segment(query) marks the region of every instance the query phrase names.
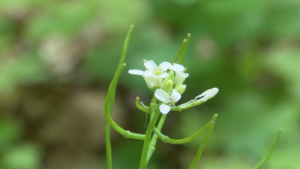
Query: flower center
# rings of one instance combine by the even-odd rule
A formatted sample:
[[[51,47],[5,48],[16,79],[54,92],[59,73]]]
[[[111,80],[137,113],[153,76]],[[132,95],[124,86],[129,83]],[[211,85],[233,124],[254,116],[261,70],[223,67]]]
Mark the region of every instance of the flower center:
[[[155,75],[159,75],[163,73],[162,72],[161,68],[154,68],[153,71],[154,76]]]
[[[173,99],[169,98],[169,104],[171,105],[175,105],[175,103],[176,103]]]

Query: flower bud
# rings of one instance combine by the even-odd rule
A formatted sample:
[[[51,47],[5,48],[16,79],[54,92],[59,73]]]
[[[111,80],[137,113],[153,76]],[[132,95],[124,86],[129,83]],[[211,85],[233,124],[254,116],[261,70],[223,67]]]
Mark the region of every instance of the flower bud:
[[[171,70],[169,73],[169,75],[170,76],[166,77],[174,81],[174,71]]]
[[[169,75],[164,79],[164,83],[168,81],[169,80],[175,81],[174,80],[174,73],[171,69],[171,71],[169,71]]]
[[[177,93],[183,94],[185,92],[186,86],[187,85],[180,84],[176,86],[175,89],[177,91],[179,92]]]
[[[163,89],[167,92],[168,92],[172,91],[173,87],[173,80],[170,79],[170,80],[164,82],[163,87]]]

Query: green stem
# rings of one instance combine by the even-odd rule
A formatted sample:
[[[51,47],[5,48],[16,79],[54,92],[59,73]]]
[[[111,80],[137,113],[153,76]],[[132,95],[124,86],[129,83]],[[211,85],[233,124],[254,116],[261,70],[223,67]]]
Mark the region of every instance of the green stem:
[[[112,154],[111,150],[110,133],[110,123],[108,119],[106,119],[105,126],[105,135],[106,151],[107,165],[108,169],[112,169],[113,168],[112,165]],[[108,113],[111,114],[114,101],[115,97],[115,87],[113,87],[112,93],[109,98],[109,102]]]
[[[282,132],[282,130],[280,127],[279,131],[278,131],[276,136],[273,141],[268,153],[266,155],[254,168],[254,169],[258,169],[264,165],[266,161],[270,158],[274,150],[276,144]]]
[[[212,121],[211,125],[210,123],[210,128],[209,128],[207,133],[197,152],[197,153],[192,163],[189,168],[189,169],[193,169],[195,168],[197,164],[200,159],[205,147],[207,144],[209,140],[213,130],[215,122],[214,124],[214,121]]]
[[[186,44],[184,48],[180,59],[179,64],[183,64],[183,63],[185,56],[185,52],[186,54],[187,47],[189,43],[191,35],[189,32],[187,35],[187,39]]]
[[[113,79],[113,80],[111,83],[110,88],[108,92],[107,96],[105,100],[104,111],[104,113],[110,117],[110,115],[112,111],[113,104],[115,99],[115,93],[116,87],[118,80],[119,76],[116,76],[118,72],[118,68]],[[110,119],[106,119],[105,130],[106,149],[107,161],[107,165],[108,169],[112,169],[112,155],[111,151],[110,134],[110,121],[112,121],[111,117]],[[123,47],[121,58],[119,64],[119,68],[125,62],[128,45],[130,37],[131,34],[134,26],[132,25],[131,25],[127,34]],[[114,80],[114,84],[113,82]]]
[[[183,144],[191,141],[197,137],[202,134],[210,127],[213,122],[214,124],[218,115],[216,113],[211,120],[201,129],[192,135],[186,138],[182,139],[172,139],[167,136],[163,135],[160,131],[155,128],[154,131],[154,132],[164,143],[177,144]]]
[[[127,131],[122,128],[114,122],[110,115],[110,112],[111,108],[109,107],[111,104],[110,98],[111,98],[114,93],[114,92],[116,85],[118,79],[122,71],[126,65],[125,62],[123,65],[119,66],[115,75],[110,85],[108,90],[106,100],[105,98],[104,109],[104,113],[106,118],[113,128],[122,135],[126,138],[130,138],[135,139],[144,140],[145,136],[141,134],[132,133],[129,131]],[[110,131],[108,130],[110,129],[106,130],[104,131]]]
[[[127,51],[128,46],[130,38],[131,35],[134,27],[134,25],[130,25],[130,27],[127,33],[126,37],[124,41],[122,52],[121,58],[119,62],[119,65],[123,64],[125,62]]]
[[[106,120],[105,127],[105,133],[106,149],[106,153],[107,163],[107,167],[108,169],[112,169],[112,155],[111,150],[110,135],[110,122],[109,124],[108,120]]]
[[[151,140],[149,150],[148,148],[147,163],[148,163],[151,158],[153,153],[155,150],[156,140],[157,142],[158,136],[155,134],[154,134]],[[159,131],[161,130],[166,118],[167,114],[163,114],[161,117],[157,127],[157,128],[158,129],[154,128]]]
[[[119,66],[111,83],[109,87],[107,95],[105,100],[104,107],[104,113],[106,118],[105,131],[105,139],[106,147],[107,165],[108,169],[112,169],[112,156],[110,138],[110,121],[112,121],[111,117],[110,119],[111,110],[112,112],[112,107],[114,102],[116,85],[119,77],[126,64]]]
[[[127,130],[125,130],[119,126],[119,125],[115,123],[109,114],[105,113],[105,116],[107,120],[110,124],[115,130],[126,138],[136,139],[140,140],[144,140],[145,139],[145,135],[134,133],[131,132]],[[110,130],[105,130],[108,131]]]
[[[179,49],[171,62],[172,64],[176,62],[178,59],[186,44],[186,41],[188,40],[184,39],[182,44],[180,48]]]
[[[150,143],[151,135],[153,130],[155,126],[155,124],[160,114],[160,113],[159,109],[156,109],[153,117],[148,126],[146,131],[144,143],[142,153],[140,164],[140,169],[146,169],[147,163],[147,158],[148,150]]]

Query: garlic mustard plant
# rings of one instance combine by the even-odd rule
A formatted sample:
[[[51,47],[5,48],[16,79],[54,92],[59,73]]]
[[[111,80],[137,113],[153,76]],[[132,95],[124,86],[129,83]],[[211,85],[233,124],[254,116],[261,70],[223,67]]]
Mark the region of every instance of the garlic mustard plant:
[[[218,93],[219,89],[214,87],[206,91],[185,103],[177,105],[176,104],[181,98],[182,94],[185,92],[187,85],[183,84],[185,80],[189,75],[186,68],[182,65],[184,60],[187,47],[190,37],[190,33],[184,41],[171,62],[163,62],[158,65],[152,60],[144,61],[145,70],[130,69],[128,73],[135,75],[142,75],[147,85],[153,92],[153,97],[150,104],[148,106],[139,101],[139,97],[137,97],[135,103],[138,109],[146,113],[150,114],[150,121],[147,127],[145,134],[134,133],[124,129],[117,124],[111,117],[112,106],[114,102],[117,83],[120,75],[125,66],[126,66],[125,61],[129,40],[133,29],[133,24],[129,30],[124,43],[122,54],[117,70],[108,90],[104,105],[104,112],[106,119],[105,130],[106,146],[107,168],[112,169],[112,156],[110,138],[110,126],[114,128],[115,130],[126,138],[141,140],[144,142],[140,160],[140,165],[139,169],[146,169],[147,165],[151,158],[155,150],[156,143],[159,138],[163,143],[176,144],[183,144],[191,141],[200,135],[206,132],[205,136],[189,168],[190,169],[194,169],[197,164],[212,133],[216,119],[218,115],[216,113],[209,122],[201,129],[192,135],[182,139],[172,139],[162,133],[161,130],[166,119],[167,115],[170,111],[180,112],[184,110],[201,104],[213,98]],[[269,158],[280,135],[281,130],[277,135],[267,155],[255,168],[260,168],[266,161]],[[178,63],[175,62],[179,59]]]

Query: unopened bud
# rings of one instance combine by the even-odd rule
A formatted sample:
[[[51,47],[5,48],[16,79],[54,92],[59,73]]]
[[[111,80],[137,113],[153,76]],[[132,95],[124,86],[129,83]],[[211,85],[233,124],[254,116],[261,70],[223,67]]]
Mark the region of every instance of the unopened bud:
[[[171,70],[169,73],[169,77],[168,75],[169,79],[174,80],[174,71]]]
[[[174,72],[172,70],[168,73],[170,74],[165,78],[163,83],[164,83],[165,86],[165,82],[166,83],[170,80],[174,81]]]
[[[166,80],[171,80],[169,79],[174,80],[174,71],[170,70],[169,73],[168,78],[167,76]]]
[[[170,80],[164,82],[163,87],[163,89],[167,92],[172,91],[173,87],[173,80],[170,79]]]
[[[177,91],[179,92],[177,93],[183,94],[184,93],[186,89],[186,85],[180,84],[176,86],[175,89]]]

